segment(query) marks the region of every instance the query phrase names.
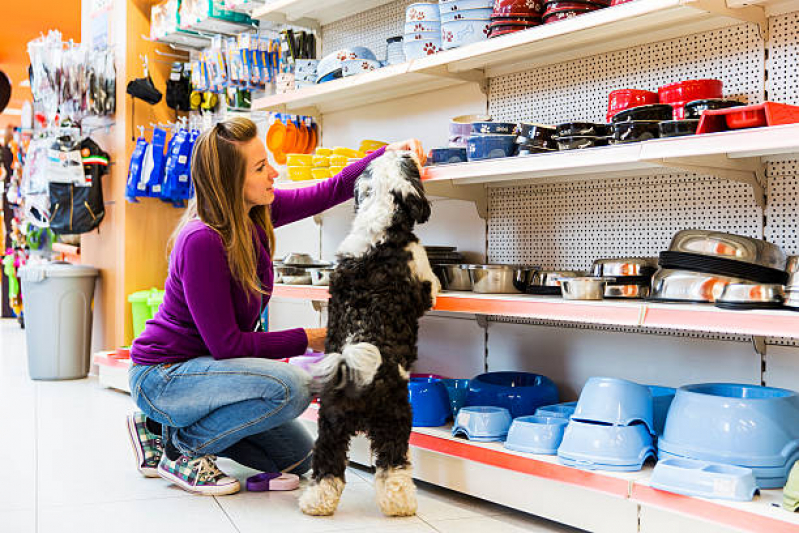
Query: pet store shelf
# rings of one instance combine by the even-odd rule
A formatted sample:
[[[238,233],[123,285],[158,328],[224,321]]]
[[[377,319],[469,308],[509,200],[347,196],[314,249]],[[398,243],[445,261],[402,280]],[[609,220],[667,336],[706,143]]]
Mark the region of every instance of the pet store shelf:
[[[445,292],[437,297],[435,311],[596,324],[687,330],[727,334],[799,338],[799,313],[786,310],[765,310],[749,311],[723,310],[708,304],[666,304],[638,301],[605,300],[601,301],[570,301],[555,297],[523,295],[491,295],[466,292]],[[301,286],[275,284],[273,291],[274,297],[320,301],[330,299],[326,287]]]
[[[316,28],[342,19],[392,2],[394,0],[359,0],[355,2],[351,0],[274,0],[259,8],[254,10],[251,16],[255,19],[283,24],[285,23]]]
[[[128,377],[128,373],[131,363],[131,359],[121,359],[114,357],[115,351],[113,352],[98,352],[93,355],[93,364],[97,365],[98,371],[98,380],[100,384],[105,387],[112,388],[130,393],[130,387]]]
[[[494,39],[488,40],[364,74],[331,82],[281,95],[265,97],[254,102],[252,108],[269,111],[314,114],[343,110],[438,89],[469,81],[482,83],[486,78],[665,40],[746,22],[759,23],[765,32],[767,25],[763,7],[728,8],[723,0],[638,0],[628,3]],[[268,7],[277,10],[279,2]],[[312,4],[311,0],[293,3]]]
[[[639,472],[626,473],[582,470],[561,465],[555,456],[535,455],[507,450],[501,443],[477,443],[451,436],[450,427],[435,428],[414,428],[410,440],[414,474],[417,479],[488,500],[587,530],[601,532],[676,531],[675,521],[691,530],[726,530],[783,533],[794,532],[799,525],[799,514],[790,513],[772,505],[782,500],[782,490],[766,490],[752,502],[743,503],[687,497],[652,489],[648,484],[653,467],[647,466]],[[309,423],[317,421],[318,406],[314,405],[301,417]],[[364,437],[355,437],[353,444],[362,450],[367,446]]]

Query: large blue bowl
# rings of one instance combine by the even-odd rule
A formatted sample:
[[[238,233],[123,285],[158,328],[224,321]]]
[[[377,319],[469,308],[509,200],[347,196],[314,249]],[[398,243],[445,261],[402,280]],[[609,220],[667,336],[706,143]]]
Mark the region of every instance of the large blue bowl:
[[[471,380],[466,402],[466,406],[492,406],[506,408],[514,418],[522,416],[533,415],[538,407],[558,403],[558,391],[556,385],[546,376],[531,373],[507,371],[502,372],[493,372],[480,375]]]
[[[558,451],[559,462],[567,465],[590,470],[629,471],[639,471],[647,459],[654,456],[655,450],[652,436],[644,424],[638,424],[627,426],[620,426],[583,422],[571,420],[565,431],[563,439]]]
[[[583,388],[575,411],[572,416],[573,420],[596,422],[625,426],[638,422],[645,424],[651,433],[654,433],[653,399],[650,389],[646,386],[623,379],[604,377],[591,377]]]
[[[436,427],[444,425],[451,416],[451,411],[449,398],[446,388],[439,378],[411,378],[408,385],[409,396],[413,417],[412,423],[414,427]]]
[[[799,397],[795,391],[753,385],[720,383],[691,385],[679,388],[669,410],[664,432],[658,443],[660,458],[682,457],[752,468],[760,488],[778,488],[784,485],[791,467],[799,457]]]
[[[537,454],[555,455],[563,437],[564,431],[568,423],[567,419],[559,417],[526,416],[517,418],[513,421],[504,446],[511,450]]]
[[[470,380],[468,379],[442,379],[441,381],[447,390],[453,417],[457,416],[458,411],[465,406],[469,390]]]

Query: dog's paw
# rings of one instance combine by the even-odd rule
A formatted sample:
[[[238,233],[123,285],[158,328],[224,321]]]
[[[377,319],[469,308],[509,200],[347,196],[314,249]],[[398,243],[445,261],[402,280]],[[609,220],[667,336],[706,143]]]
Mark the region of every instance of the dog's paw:
[[[403,468],[392,468],[385,470],[378,470],[375,480],[377,502],[384,515],[394,517],[412,516],[416,514],[417,508],[416,488],[412,478],[412,470],[410,466]]]
[[[319,481],[313,481],[308,487],[302,495],[299,500],[300,509],[306,514],[316,516],[328,516],[334,514],[339,502],[345,484],[342,478],[326,477]]]

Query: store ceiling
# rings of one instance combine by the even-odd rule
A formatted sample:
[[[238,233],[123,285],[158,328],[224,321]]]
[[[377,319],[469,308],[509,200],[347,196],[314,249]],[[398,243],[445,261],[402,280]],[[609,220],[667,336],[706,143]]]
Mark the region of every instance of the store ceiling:
[[[0,12],[0,69],[6,73],[12,82],[12,91],[11,100],[6,111],[0,115],[0,129],[8,124],[18,125],[20,117],[13,112],[20,109],[23,103],[31,98],[30,91],[28,87],[20,87],[20,83],[28,78],[27,71],[29,60],[27,53],[27,42],[52,29],[60,30],[65,40],[72,39],[79,43],[81,32],[81,0],[35,0],[35,2],[17,1],[3,1]]]

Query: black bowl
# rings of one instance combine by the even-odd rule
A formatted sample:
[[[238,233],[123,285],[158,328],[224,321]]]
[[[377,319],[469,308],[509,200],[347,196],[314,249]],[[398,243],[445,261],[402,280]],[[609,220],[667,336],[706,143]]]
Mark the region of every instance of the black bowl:
[[[555,127],[532,124],[518,123],[513,133],[519,137],[529,139],[533,141],[541,140],[549,142],[555,134],[556,130]]]
[[[671,120],[673,117],[673,109],[671,105],[667,104],[649,104],[651,105],[638,106],[621,111],[612,117],[613,124],[620,122],[641,121],[658,121]]]
[[[733,99],[703,99],[701,100],[696,100],[686,103],[684,107],[686,119],[700,119],[703,111],[710,110],[727,109],[725,108],[744,106],[744,103]]]
[[[617,144],[645,141],[659,137],[659,122],[655,121],[632,121],[626,122],[613,123],[612,128],[613,132],[612,143]]]
[[[558,144],[559,150],[569,150],[590,148],[600,146],[606,146],[608,143],[608,138],[603,136],[565,136],[561,137],[555,137]]]
[[[602,124],[586,122],[570,122],[557,125],[556,130],[557,136],[562,137],[585,136],[603,137],[608,135],[608,127],[606,124]]]
[[[693,135],[695,134],[699,124],[699,120],[688,119],[684,120],[677,120],[663,121],[659,123],[660,136],[665,138],[670,137],[675,137]]]

